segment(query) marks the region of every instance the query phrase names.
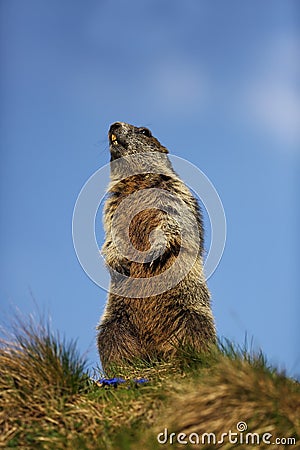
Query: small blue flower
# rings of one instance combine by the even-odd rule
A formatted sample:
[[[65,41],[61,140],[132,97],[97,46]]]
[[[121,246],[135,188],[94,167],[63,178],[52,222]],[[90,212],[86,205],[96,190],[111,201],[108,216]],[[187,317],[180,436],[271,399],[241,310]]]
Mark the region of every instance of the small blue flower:
[[[114,385],[112,386],[117,387],[118,384],[125,383],[125,380],[122,378],[114,377],[116,378],[106,379],[107,378],[100,379],[99,378],[98,383],[102,384],[102,386],[107,386]]]
[[[137,383],[141,384],[146,383],[150,380],[146,379],[147,378],[141,378],[139,379],[133,379],[134,382]]]
[[[106,379],[108,378],[103,378],[96,380],[96,383],[102,387],[108,386],[112,386],[115,388],[117,388],[119,384],[126,383],[126,380],[122,378],[118,377],[113,377],[115,378]],[[140,378],[136,379],[132,379],[132,383],[133,382],[137,385],[147,383],[149,380],[145,378]],[[130,388],[130,386],[127,387]]]

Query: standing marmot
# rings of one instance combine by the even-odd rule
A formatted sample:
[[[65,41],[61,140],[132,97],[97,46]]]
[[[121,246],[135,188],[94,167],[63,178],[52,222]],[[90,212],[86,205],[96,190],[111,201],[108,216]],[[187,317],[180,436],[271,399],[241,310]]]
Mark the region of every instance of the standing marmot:
[[[113,364],[132,361],[136,358],[149,358],[164,357],[174,354],[180,345],[191,345],[198,350],[204,350],[217,340],[211,308],[209,292],[204,279],[202,258],[203,252],[203,225],[198,203],[189,190],[173,170],[167,155],[168,150],[160,144],[147,128],[138,128],[128,124],[117,122],[110,127],[109,135],[111,158],[111,178],[104,213],[104,222],[106,238],[102,251],[111,275],[111,286],[105,311],[98,328],[98,347],[101,360],[104,369]]]

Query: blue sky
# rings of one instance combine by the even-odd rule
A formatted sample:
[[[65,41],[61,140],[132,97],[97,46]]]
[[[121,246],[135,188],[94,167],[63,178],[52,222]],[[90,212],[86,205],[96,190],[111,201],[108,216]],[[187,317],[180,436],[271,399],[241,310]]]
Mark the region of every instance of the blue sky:
[[[119,120],[150,128],[155,136],[174,154],[194,163],[209,177],[218,191],[224,206],[228,228],[226,248],[220,265],[209,281],[218,333],[242,345],[247,334],[257,348],[262,348],[271,362],[295,375],[300,374],[299,333],[299,257],[297,179],[299,172],[300,115],[299,72],[299,4],[295,1],[201,1],[155,0],[122,2],[86,1],[5,0],[0,3],[1,13],[0,39],[1,75],[1,181],[0,192],[1,216],[0,235],[1,253],[0,308],[4,318],[12,305],[27,313],[39,308],[51,314],[53,326],[68,338],[76,338],[81,352],[88,350],[89,364],[94,367],[98,361],[95,343],[95,327],[103,310],[107,294],[88,278],[78,263],[72,243],[72,214],[76,199],[85,181],[98,169],[109,161],[107,130],[112,122]]]

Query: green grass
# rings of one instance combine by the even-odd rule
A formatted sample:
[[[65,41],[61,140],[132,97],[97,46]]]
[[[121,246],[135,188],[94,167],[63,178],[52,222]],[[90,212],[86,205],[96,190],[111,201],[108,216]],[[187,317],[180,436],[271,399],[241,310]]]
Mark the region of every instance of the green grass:
[[[263,353],[255,354],[245,348],[237,348],[229,342],[219,343],[218,348],[205,355],[196,353],[190,348],[182,348],[177,358],[172,361],[137,361],[130,367],[113,367],[110,375],[124,378],[127,383],[104,387],[92,380],[86,368],[86,362],[78,353],[74,342],[68,343],[57,334],[52,332],[48,324],[41,321],[37,324],[32,320],[18,320],[14,322],[12,338],[1,341],[0,354],[0,447],[7,449],[81,449],[146,450],[164,448],[270,448],[270,445],[261,443],[255,447],[241,443],[236,445],[225,440],[223,444],[185,445],[177,443],[158,444],[157,434],[168,430],[168,440],[172,431],[176,439],[181,432],[188,437],[194,432],[201,436],[205,433],[214,433],[219,437],[230,430],[236,432],[236,424],[241,421],[247,422],[247,432],[270,433],[275,438],[294,438],[297,443],[289,448],[300,448],[300,387],[298,382],[287,377],[268,365]],[[147,378],[149,382],[139,385],[132,380],[141,377]],[[100,378],[105,374],[95,370],[94,376]],[[287,448],[287,445],[272,445],[271,448]]]

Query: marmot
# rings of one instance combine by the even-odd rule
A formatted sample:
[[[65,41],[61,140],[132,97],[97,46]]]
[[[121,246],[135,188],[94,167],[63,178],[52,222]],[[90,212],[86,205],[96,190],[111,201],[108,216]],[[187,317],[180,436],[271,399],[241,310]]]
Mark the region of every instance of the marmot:
[[[168,151],[152,134],[148,128],[135,126],[121,122],[116,122],[110,126],[109,134],[111,161],[111,178],[104,210],[104,225],[106,236],[102,251],[111,276],[111,286],[105,311],[98,327],[98,349],[104,370],[113,365],[132,362],[137,358],[143,359],[164,358],[175,355],[180,345],[189,345],[200,351],[205,351],[216,342],[216,332],[210,304],[210,296],[203,273],[203,223],[200,207],[190,191],[174,171],[167,155]],[[123,244],[128,237],[127,254]],[[172,267],[177,261],[177,267],[172,273]],[[185,230],[181,231],[180,223],[184,226]]]

